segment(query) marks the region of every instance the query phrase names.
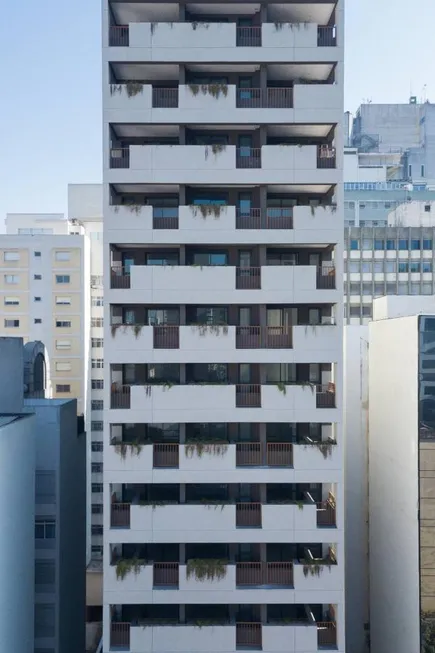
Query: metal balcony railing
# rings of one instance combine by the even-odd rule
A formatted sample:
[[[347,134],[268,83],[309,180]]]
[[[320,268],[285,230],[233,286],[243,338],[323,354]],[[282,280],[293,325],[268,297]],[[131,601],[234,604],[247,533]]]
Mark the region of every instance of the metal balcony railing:
[[[130,289],[130,272],[129,268],[117,267],[113,267],[111,270],[111,289]]]
[[[129,25],[123,25],[119,26],[109,26],[109,46],[112,47],[129,46]]]
[[[153,327],[153,345],[154,349],[179,349],[179,326],[169,325],[159,325]]]
[[[179,224],[178,209],[172,211],[178,215],[159,215],[153,214],[153,230],[164,230],[179,229]]]
[[[152,104],[153,108],[178,108],[179,104],[179,88],[153,88],[152,95]]]
[[[179,468],[179,445],[176,443],[155,443],[153,446],[153,468]]]
[[[335,383],[330,383],[326,385],[316,385],[316,408],[335,408],[336,406]]]
[[[236,270],[236,289],[261,289],[261,267],[237,267]]]
[[[254,408],[261,407],[261,385],[257,384],[236,384],[236,407],[243,407]]]
[[[292,348],[292,327],[250,326],[238,326],[236,329],[236,349],[287,349]]]
[[[131,402],[131,388],[127,385],[122,386],[116,386],[111,389],[111,409],[129,409]]]
[[[319,47],[333,47],[337,45],[336,36],[336,26],[319,26],[318,29],[318,43],[317,43]]]
[[[153,587],[178,587],[179,583],[179,562],[165,562],[163,563],[153,563]]]
[[[248,622],[246,623],[236,623],[236,648],[257,649],[262,649],[262,623]]]
[[[236,586],[258,586],[265,585],[293,587],[293,566],[292,562],[242,562],[236,564]]]
[[[260,502],[253,503],[236,503],[236,527],[257,528],[262,528],[262,507]]]
[[[317,622],[318,648],[330,648],[334,649],[337,645],[337,631],[335,622]]]
[[[129,168],[130,160],[130,155],[129,148],[115,148],[110,148],[110,169],[125,169]]]
[[[111,503],[111,528],[130,528],[130,504],[126,503]]]
[[[335,267],[329,266],[320,266],[317,270],[317,278],[316,285],[317,289],[336,289],[336,272]]]
[[[236,43],[237,47],[261,47],[262,43],[262,30],[261,26],[248,26],[246,27],[237,27],[236,39]]]
[[[110,648],[113,649],[130,650],[130,623],[118,622],[111,623],[110,636]]]
[[[251,169],[256,169],[261,168],[261,148],[244,147],[236,148],[236,168]]]
[[[336,505],[335,498],[330,492],[327,500],[316,504],[317,508],[317,527],[336,527]]]
[[[251,443],[237,443],[236,448],[236,467],[249,466],[291,467],[293,467],[293,445],[290,443],[265,443],[253,442]]]
[[[293,210],[290,208],[279,208],[269,207],[263,213],[261,209],[253,208],[248,211],[244,211],[238,208],[236,211],[236,229],[293,229]]]
[[[332,169],[336,168],[336,149],[327,145],[319,145],[317,152],[317,168],[322,169]]]
[[[293,88],[269,88],[265,89],[257,88],[238,88],[236,98],[236,108],[293,108]]]

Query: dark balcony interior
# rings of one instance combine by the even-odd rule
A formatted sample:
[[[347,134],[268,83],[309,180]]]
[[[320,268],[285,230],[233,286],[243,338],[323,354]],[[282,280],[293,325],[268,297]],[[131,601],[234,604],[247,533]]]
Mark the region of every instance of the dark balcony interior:
[[[322,496],[326,490],[322,488],[322,484],[305,483],[285,483],[251,484],[247,483],[235,484],[224,484],[209,483],[195,484],[191,483],[185,484],[171,483],[173,484],[119,484],[113,485],[112,499],[116,499],[115,503],[120,503],[136,505],[182,504],[189,505],[202,505],[251,504],[255,503],[268,504],[310,504],[322,502]]]
[[[313,363],[291,363],[287,364],[271,363],[256,364],[242,363],[190,363],[186,364],[170,363],[156,364],[132,363],[130,364],[115,364],[111,366],[111,383],[115,391],[119,386],[144,385],[238,385],[250,384],[275,385],[309,385],[313,387],[329,384],[332,371],[332,364],[326,363],[321,364]]]
[[[311,326],[330,325],[335,323],[334,308],[332,304],[294,305],[232,305],[214,306],[194,305],[166,306],[125,304],[121,305],[111,304],[111,326],[117,325],[190,326],[200,325],[205,327],[222,326],[253,327],[262,328],[258,325],[265,325],[265,329],[289,329],[293,326]]]
[[[111,444],[159,444],[180,445],[199,442],[203,443],[248,444],[260,444],[263,440],[267,443],[309,444],[314,443],[335,443],[332,437],[333,430],[331,424],[311,423],[241,423],[145,424],[134,423],[122,424],[111,424]]]
[[[128,276],[132,266],[194,266],[198,267],[219,266],[232,266],[238,269],[238,278],[249,277],[253,270],[261,270],[261,266],[314,266],[326,276],[334,271],[333,260],[333,246],[313,246],[309,248],[296,247],[234,246],[194,246],[190,245],[161,248],[116,246],[111,245],[111,263],[114,277]]]
[[[177,221],[177,225],[163,228],[178,228],[179,206],[196,207],[202,216],[218,217],[224,206],[236,206],[236,228],[241,229],[276,228],[293,228],[293,206],[310,206],[314,208],[319,205],[332,206],[334,189],[330,188],[327,192],[314,187],[308,192],[287,190],[278,192],[274,186],[254,186],[248,189],[233,187],[226,188],[218,187],[209,187],[205,188],[193,186],[171,187],[164,196],[156,188],[144,186],[140,193],[137,186],[122,185],[122,188],[113,184],[110,188],[110,201],[112,206],[128,206],[140,216],[140,207],[145,206],[153,206],[153,226],[164,225],[166,220]]]

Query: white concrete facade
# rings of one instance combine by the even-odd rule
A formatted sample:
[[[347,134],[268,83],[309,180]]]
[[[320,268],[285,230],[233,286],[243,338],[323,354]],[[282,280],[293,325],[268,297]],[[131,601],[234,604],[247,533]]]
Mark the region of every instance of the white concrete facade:
[[[130,6],[107,0],[103,3],[103,139],[104,287],[104,553],[103,650],[160,653],[253,650],[313,653],[322,648],[346,652],[344,617],[344,525],[342,397],[343,93],[343,1],[321,4],[221,2],[178,3],[142,1]]]

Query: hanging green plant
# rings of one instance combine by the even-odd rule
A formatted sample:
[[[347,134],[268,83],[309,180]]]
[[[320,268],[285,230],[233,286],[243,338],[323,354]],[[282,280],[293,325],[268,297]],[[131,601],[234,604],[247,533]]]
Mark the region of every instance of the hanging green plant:
[[[125,205],[127,209],[128,210],[132,213],[134,213],[138,216],[141,212],[143,207],[143,205],[133,203],[129,203]]]
[[[276,384],[277,389],[285,396],[287,391],[286,386],[286,384],[282,382],[280,382]]]
[[[123,460],[125,460],[128,450],[131,453],[129,454],[139,456],[142,450],[142,444],[137,440],[130,443],[122,442],[115,442],[114,444],[116,453],[120,455]]]
[[[147,397],[150,397],[152,392],[152,385],[150,384],[148,384],[144,386],[145,393]]]
[[[187,561],[186,575],[187,579],[191,578],[193,576],[199,582],[219,580],[223,579],[227,573],[228,559],[191,559]]]
[[[191,90],[192,95],[196,96],[199,94],[200,86],[197,84],[190,84],[188,85],[190,92]]]
[[[134,324],[133,327],[134,335],[137,340],[142,330],[143,326],[142,324]]]
[[[312,204],[310,204],[310,208],[311,214],[314,218],[316,211],[316,206]]]
[[[196,329],[201,337],[210,334],[217,336],[222,335],[228,335],[229,331],[228,325],[224,324],[223,325],[213,324],[200,324],[196,325],[191,325],[192,329]]]
[[[303,510],[304,506],[305,505],[303,500],[300,500],[296,501],[297,506],[299,510]]]
[[[110,87],[110,95],[112,96],[116,94],[121,94],[123,89],[122,84],[111,84]]]
[[[212,216],[216,219],[220,217],[222,210],[226,209],[226,205],[212,204],[202,204],[200,205],[191,205],[190,208],[192,212],[195,217],[200,213],[204,219],[210,216]]]
[[[124,580],[128,574],[132,573],[136,576],[140,573],[141,567],[145,565],[145,560],[137,558],[125,559],[122,558],[116,562],[116,576],[117,580]]]
[[[328,557],[324,558],[304,558],[303,571],[305,577],[307,577],[309,573],[311,576],[315,576],[319,577],[324,571],[327,567],[331,573],[331,565],[337,564]]]
[[[205,454],[216,456],[223,456],[227,453],[228,449],[228,443],[220,441],[216,442],[212,442],[208,441],[198,441],[190,442],[185,444],[185,449],[186,457],[191,458],[196,454],[197,457],[200,458]]]
[[[142,93],[143,93],[143,83],[137,82],[127,82],[126,87],[128,97],[130,98]]]
[[[111,333],[112,337],[115,337],[116,334],[118,329],[123,325],[120,324],[112,324],[111,327]]]

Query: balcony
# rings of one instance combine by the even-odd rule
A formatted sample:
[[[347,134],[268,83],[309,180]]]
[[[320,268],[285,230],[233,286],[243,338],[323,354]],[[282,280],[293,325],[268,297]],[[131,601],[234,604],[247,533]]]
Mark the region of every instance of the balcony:
[[[110,150],[107,175],[109,183],[154,183],[157,172],[162,183],[173,184],[183,183],[188,184],[202,183],[209,184],[244,184],[248,180],[253,183],[274,184],[333,184],[338,182],[335,148],[325,145],[265,145],[261,148],[245,147],[237,148],[233,145],[212,146],[196,145],[152,145],[148,144],[125,147],[115,147]]]
[[[218,302],[232,304],[242,299],[256,303],[298,303],[313,302],[315,290],[327,293],[323,298],[325,302],[331,291],[331,301],[335,301],[336,285],[336,274],[333,265],[320,267],[305,265],[298,265],[251,267],[214,266],[147,266],[135,265],[127,269],[118,267],[112,268],[111,279],[111,288],[123,291],[129,290],[128,302],[137,304],[153,302],[157,290],[162,304],[180,303],[193,304],[191,303],[206,304],[210,301],[210,288],[214,288]],[[120,296],[118,302],[122,303],[128,299]]]
[[[287,88],[268,88],[264,89],[258,88],[244,89],[237,89],[236,100],[236,104],[237,108],[286,108],[293,108],[293,87]]]
[[[236,329],[236,349],[292,349],[292,327],[271,327],[267,326],[263,327],[257,326],[242,327],[238,326]]]
[[[252,442],[250,443],[240,443],[236,444],[236,467],[262,466],[273,467],[293,467],[293,445],[290,443],[267,443],[263,444],[259,442]]]
[[[307,22],[301,23],[265,23],[260,26],[238,27],[235,22],[221,23],[178,22],[172,23],[163,22],[145,23],[134,22],[129,25],[110,26],[108,42],[110,47],[123,47],[152,49],[152,60],[157,61],[162,60],[158,50],[167,49],[169,42],[174,49],[174,61],[182,61],[182,52],[188,50],[184,60],[195,60],[189,57],[192,50],[198,51],[199,61],[242,61],[245,55],[243,50],[247,48],[260,49],[256,56],[262,61],[268,61],[268,50],[273,49],[273,53],[279,62],[284,60],[283,48],[311,49],[336,47],[337,43],[335,26],[325,26]],[[296,51],[295,59],[303,61],[303,54]],[[206,58],[204,51],[210,50]],[[216,55],[210,58],[216,49]]]
[[[141,622],[132,624],[128,622],[111,622],[110,627],[110,639],[108,643],[111,649],[131,651],[135,653],[165,653],[172,650],[181,653],[204,653],[210,650],[210,642],[215,642],[214,648],[224,653],[232,653],[236,650],[262,650],[266,653],[304,653],[321,649],[337,649],[337,628],[335,622],[316,622],[310,618],[302,621],[268,623],[254,622],[243,622],[200,626],[176,623],[160,624]]]
[[[285,587],[289,588],[293,587],[293,562],[243,562],[236,564],[236,586],[241,588],[246,587],[257,587],[266,586]]]
[[[182,533],[188,543],[198,537],[198,542],[210,541],[210,530],[217,542],[228,541],[245,541],[243,537],[250,537],[254,543],[263,541],[261,531],[283,531],[283,538],[291,534],[298,536],[298,531],[315,531],[319,529],[327,529],[336,528],[336,516],[335,499],[331,497],[325,501],[316,503],[308,498],[298,503],[262,504],[258,502],[194,504],[149,503],[143,505],[137,504],[111,503],[111,528],[113,533],[124,530],[130,530],[145,537],[147,532],[153,532],[153,537],[167,537],[169,541],[174,541],[175,533]],[[242,535],[245,529],[250,530],[249,535]]]
[[[242,211],[237,208],[236,215],[236,223],[235,225],[237,230],[252,230],[265,229],[269,230],[282,229],[293,229],[293,212],[291,208],[286,208],[282,209],[276,208],[270,208],[263,212],[259,209],[252,208],[250,211]]]

